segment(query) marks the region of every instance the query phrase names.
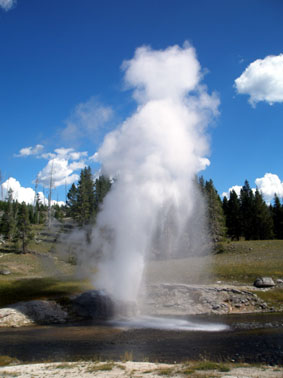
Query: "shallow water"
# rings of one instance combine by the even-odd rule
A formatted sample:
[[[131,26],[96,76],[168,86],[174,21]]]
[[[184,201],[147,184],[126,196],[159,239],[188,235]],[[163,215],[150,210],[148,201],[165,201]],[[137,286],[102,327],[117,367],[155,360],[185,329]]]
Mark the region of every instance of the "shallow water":
[[[132,329],[157,329],[161,330],[182,331],[199,331],[214,332],[228,330],[229,328],[228,324],[214,322],[210,322],[199,319],[191,320],[183,318],[162,317],[144,316],[139,316],[132,319],[122,319],[108,322],[110,326],[121,328]]]
[[[168,318],[154,319],[150,318],[130,322],[84,323],[67,325],[26,327],[15,329],[0,329],[0,355],[8,355],[26,362],[33,361],[56,361],[101,358],[105,359],[120,360],[126,354],[132,354],[134,360],[139,361],[144,360],[166,362],[181,362],[191,359],[195,360],[206,358],[217,361],[257,362],[271,364],[283,364],[283,314],[258,314],[256,315],[234,315],[209,317],[199,316],[173,319],[176,327],[172,327],[172,319]],[[219,327],[224,327],[221,331]]]

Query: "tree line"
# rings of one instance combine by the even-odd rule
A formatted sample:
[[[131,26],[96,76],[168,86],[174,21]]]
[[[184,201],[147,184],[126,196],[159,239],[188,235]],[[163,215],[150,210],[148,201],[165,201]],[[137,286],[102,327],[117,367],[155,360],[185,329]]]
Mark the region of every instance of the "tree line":
[[[207,210],[209,231],[213,241],[217,242],[223,240],[228,237],[233,240],[238,240],[242,238],[249,240],[283,239],[283,206],[282,201],[275,193],[272,203],[269,205],[265,202],[262,194],[258,189],[252,190],[247,180],[244,182],[239,195],[234,190],[230,191],[229,198],[225,196],[222,201],[213,184],[212,180],[206,181],[201,177],[198,181],[200,187],[207,202]]]
[[[35,205],[28,205],[24,202],[20,203],[13,199],[13,191],[10,189],[7,196],[6,201],[0,201],[0,232],[1,238],[13,243],[25,253],[29,242],[34,238],[34,234],[32,230],[31,224],[41,224],[45,223],[47,210],[47,207],[40,203],[39,196],[36,196]]]
[[[95,223],[95,219],[101,205],[105,196],[110,189],[112,184],[111,180],[107,176],[102,175],[95,179],[93,177],[90,166],[81,170],[79,182],[78,180],[77,185],[73,183],[67,195],[66,208],[66,215],[74,219],[80,227]]]
[[[228,197],[220,198],[212,180],[205,181],[203,177],[197,177],[196,182],[206,203],[207,224],[211,239],[215,244],[228,238],[235,240],[242,238],[248,240],[283,239],[283,207],[282,200],[275,194],[272,204],[267,205],[259,189],[252,190],[247,180],[242,187],[239,196],[233,189]],[[66,217],[71,217],[79,227],[87,228],[87,237],[90,237],[91,227],[94,223],[104,198],[114,182],[104,175],[94,178],[90,166],[81,170],[77,184],[73,183],[67,195],[65,206],[52,205],[52,216],[60,220]],[[33,206],[13,200],[13,192],[9,189],[6,201],[0,201],[0,238],[19,244],[20,242],[22,251],[25,252],[29,241],[33,239],[32,224],[47,224],[50,209],[40,201],[39,195],[37,193]]]
[[[259,240],[276,238],[283,239],[283,205],[279,198],[275,193],[273,203],[267,206],[262,194],[258,189],[252,190],[247,180],[242,187],[239,196],[233,189],[230,193],[229,197],[220,198],[212,180],[205,181],[202,176],[195,179],[206,202],[207,219],[208,228],[212,241],[216,243],[227,238],[238,241],[241,237],[247,240]],[[110,189],[112,184],[108,177],[102,176],[93,181],[90,166],[81,171],[80,178],[77,185],[73,184],[67,196],[66,209],[66,213],[76,221],[79,226],[84,226],[94,223],[96,215],[105,196]]]

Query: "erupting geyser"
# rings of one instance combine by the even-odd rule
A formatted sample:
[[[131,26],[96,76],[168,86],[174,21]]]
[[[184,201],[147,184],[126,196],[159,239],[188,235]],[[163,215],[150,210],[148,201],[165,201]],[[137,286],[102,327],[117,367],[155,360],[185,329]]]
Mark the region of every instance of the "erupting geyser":
[[[89,250],[95,256],[99,255],[98,269],[93,279],[95,287],[103,289],[117,300],[135,302],[142,281],[144,268],[147,258],[155,254],[162,254],[171,257],[203,249],[205,241],[200,235],[202,231],[199,196],[195,183],[195,175],[210,162],[205,157],[208,153],[209,148],[206,135],[206,127],[211,117],[216,114],[219,101],[215,94],[209,95],[205,86],[200,84],[203,75],[193,47],[186,42],[183,47],[173,46],[164,50],[156,51],[148,47],[137,48],[133,59],[123,62],[122,68],[125,73],[126,88],[133,89],[133,96],[138,104],[136,112],[114,131],[108,134],[97,154],[97,159],[102,163],[102,173],[115,178],[115,183],[105,199],[102,210],[98,215]]]

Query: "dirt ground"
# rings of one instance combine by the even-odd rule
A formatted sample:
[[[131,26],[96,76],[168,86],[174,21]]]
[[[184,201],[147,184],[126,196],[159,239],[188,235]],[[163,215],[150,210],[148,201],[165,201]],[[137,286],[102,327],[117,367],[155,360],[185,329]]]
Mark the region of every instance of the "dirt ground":
[[[251,378],[255,377],[266,378],[281,378],[283,375],[283,367],[266,366],[256,367],[248,366],[236,367],[230,367],[226,368],[227,371],[223,372],[216,370],[195,370],[183,364],[160,364],[144,362],[80,362],[62,363],[56,363],[34,364],[9,366],[0,368],[0,376],[4,378],[9,377],[29,378],[34,377],[40,378],[51,377],[66,377],[70,378],[77,377],[81,377],[114,378],[131,377],[136,378],[141,377],[154,378],[158,378],[162,376],[179,377],[189,376],[192,377],[217,377],[222,378],[226,377],[235,378],[240,377]]]

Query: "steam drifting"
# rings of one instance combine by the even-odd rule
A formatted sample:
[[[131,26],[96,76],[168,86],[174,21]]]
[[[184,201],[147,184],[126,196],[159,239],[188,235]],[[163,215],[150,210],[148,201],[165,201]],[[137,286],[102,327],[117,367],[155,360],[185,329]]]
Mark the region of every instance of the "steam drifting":
[[[196,173],[210,163],[205,157],[209,151],[205,130],[210,118],[216,114],[219,101],[215,94],[209,95],[205,87],[199,84],[202,78],[201,68],[194,49],[186,42],[184,47],[174,46],[158,51],[145,47],[137,48],[133,59],[123,62],[126,88],[133,89],[133,96],[138,104],[136,112],[117,129],[106,136],[103,143],[96,156],[102,165],[102,172],[116,179],[111,190],[105,199],[102,210],[98,216],[95,229],[92,235],[92,253],[100,256],[98,271],[94,277],[95,287],[104,289],[118,299],[135,302],[142,280],[146,257],[161,254],[168,257],[189,253],[190,251],[203,248],[201,238],[198,233],[201,228],[201,216],[202,210],[194,181]]]

